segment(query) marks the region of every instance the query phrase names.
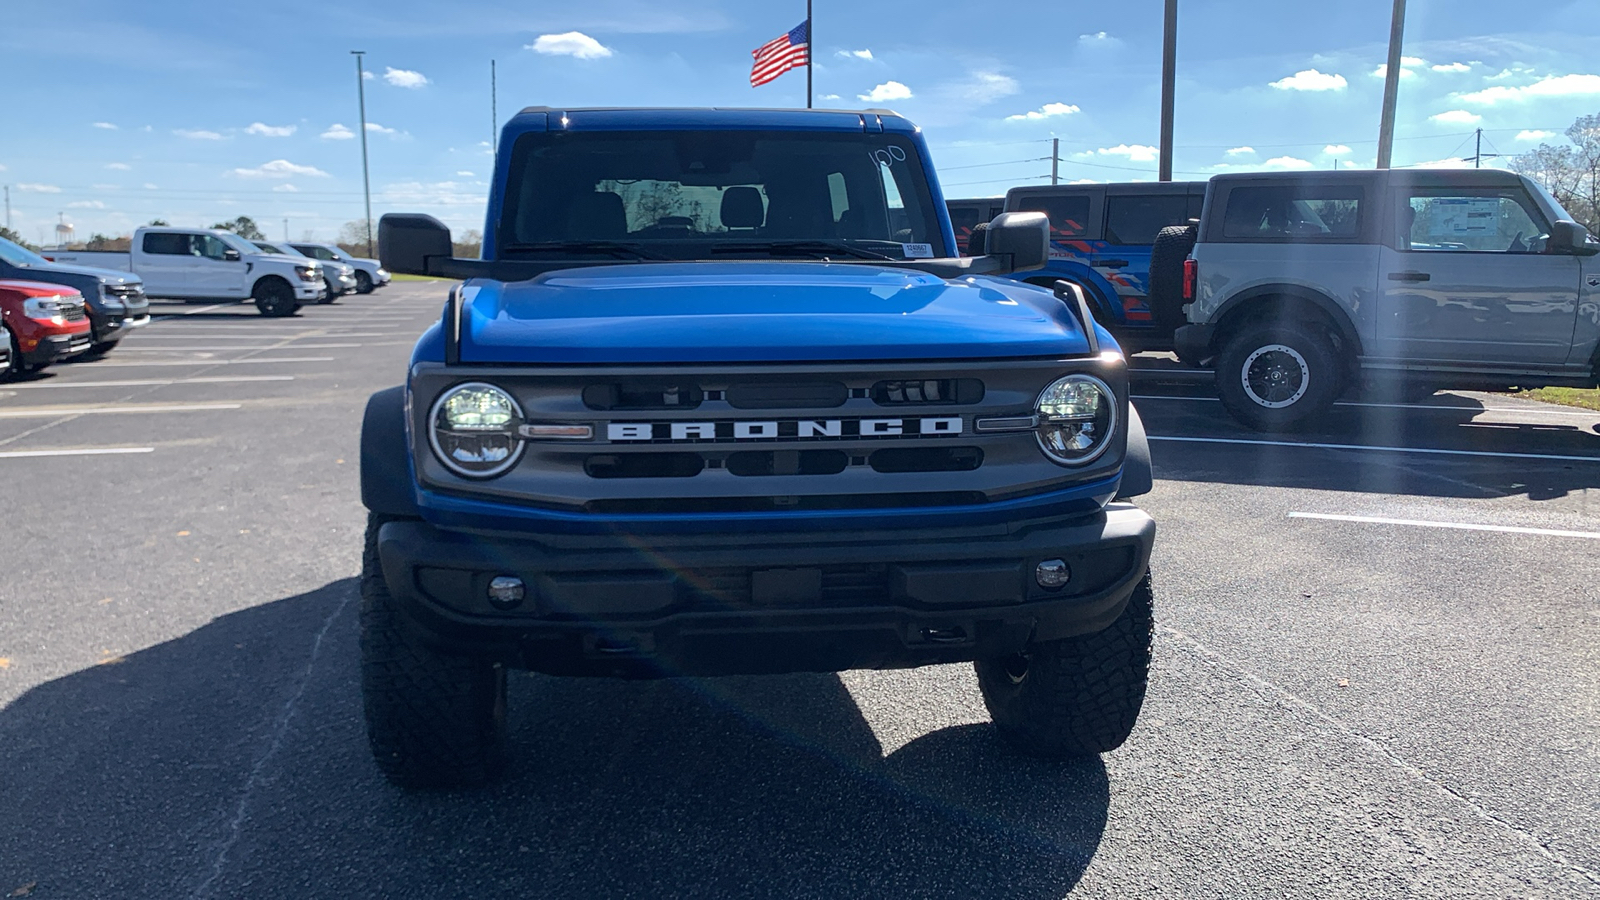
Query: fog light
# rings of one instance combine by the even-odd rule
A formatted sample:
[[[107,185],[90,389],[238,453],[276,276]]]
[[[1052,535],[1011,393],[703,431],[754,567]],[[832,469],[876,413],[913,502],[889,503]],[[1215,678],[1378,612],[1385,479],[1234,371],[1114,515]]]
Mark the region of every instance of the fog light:
[[[521,579],[510,576],[497,576],[490,581],[487,592],[490,604],[498,609],[508,610],[514,608],[522,603],[526,595],[525,585]]]
[[[1040,562],[1036,568],[1036,581],[1043,588],[1058,588],[1067,584],[1071,578],[1070,568],[1062,559],[1052,559]]]

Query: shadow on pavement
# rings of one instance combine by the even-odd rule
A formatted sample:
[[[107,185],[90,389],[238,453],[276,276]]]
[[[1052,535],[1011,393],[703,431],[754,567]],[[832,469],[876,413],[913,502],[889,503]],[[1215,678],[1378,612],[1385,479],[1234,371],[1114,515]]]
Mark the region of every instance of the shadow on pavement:
[[[638,683],[512,674],[513,770],[492,788],[456,794],[408,794],[383,783],[367,756],[356,679],[356,585],[352,579],[225,616],[173,641],[39,685],[0,711],[0,893],[36,881],[33,897],[387,897],[798,896],[1060,897],[1072,889],[1097,848],[1107,819],[1110,786],[1099,759],[1063,766],[1019,758],[1002,748],[988,725],[965,725],[928,732],[886,757],[842,681],[832,674]]]

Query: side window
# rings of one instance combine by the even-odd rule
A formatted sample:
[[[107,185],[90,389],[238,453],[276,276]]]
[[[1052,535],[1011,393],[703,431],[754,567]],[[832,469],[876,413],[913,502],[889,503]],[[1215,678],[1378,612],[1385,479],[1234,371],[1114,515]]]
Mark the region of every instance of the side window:
[[[1086,235],[1090,208],[1090,198],[1086,196],[1056,196],[1030,194],[1020,197],[1017,210],[1045,212],[1050,221],[1052,241],[1080,239]]]
[[[221,260],[227,247],[222,240],[212,235],[193,235],[195,255],[211,259]]]
[[[158,255],[190,255],[190,236],[185,234],[171,233],[147,233],[143,236],[142,251],[147,254]]]
[[[1182,195],[1156,196],[1107,196],[1106,241],[1119,245],[1152,245],[1159,230],[1167,226],[1184,224],[1188,217],[1188,198]]]
[[[969,206],[958,206],[949,209],[953,227],[958,235],[964,235],[970,232],[979,222],[979,210]]]
[[[1549,229],[1542,215],[1521,192],[1470,192],[1458,191],[1414,191],[1397,205],[1396,232],[1401,250],[1505,253],[1536,253],[1543,252]]]
[[[1222,232],[1225,238],[1246,241],[1346,241],[1359,240],[1363,212],[1362,187],[1355,185],[1310,185],[1237,187],[1228,192]]]

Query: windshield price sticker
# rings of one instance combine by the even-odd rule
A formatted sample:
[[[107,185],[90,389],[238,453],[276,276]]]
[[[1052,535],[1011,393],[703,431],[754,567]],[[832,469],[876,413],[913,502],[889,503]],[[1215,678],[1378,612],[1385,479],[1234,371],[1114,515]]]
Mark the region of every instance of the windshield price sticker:
[[[902,246],[904,258],[909,259],[931,259],[935,257],[931,243],[904,243]]]

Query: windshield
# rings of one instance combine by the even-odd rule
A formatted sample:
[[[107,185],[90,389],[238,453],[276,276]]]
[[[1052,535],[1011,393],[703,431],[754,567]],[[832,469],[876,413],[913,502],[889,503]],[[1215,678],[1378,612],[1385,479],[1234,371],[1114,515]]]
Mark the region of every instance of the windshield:
[[[1524,177],[1522,181],[1524,185],[1532,189],[1535,193],[1547,206],[1547,212],[1554,214],[1554,220],[1566,220],[1571,221],[1575,219],[1550,192],[1538,181]]]
[[[20,267],[29,267],[43,265],[48,265],[48,261],[42,257],[9,240],[0,238],[0,259],[9,264]]]
[[[638,248],[653,258],[694,259],[743,250],[809,259],[821,255],[880,257],[896,259],[947,255],[921,160],[913,142],[903,136],[838,133],[685,131],[681,132],[528,134],[516,142],[499,231],[499,256],[512,259],[550,249],[581,255],[594,242]]]
[[[217,235],[227,246],[244,254],[259,254],[261,250],[249,241],[235,234],[220,230]]]
[[[333,256],[338,260],[344,262],[354,262],[354,258],[348,253],[341,248],[335,246],[330,248]]]

